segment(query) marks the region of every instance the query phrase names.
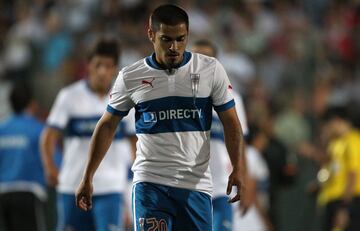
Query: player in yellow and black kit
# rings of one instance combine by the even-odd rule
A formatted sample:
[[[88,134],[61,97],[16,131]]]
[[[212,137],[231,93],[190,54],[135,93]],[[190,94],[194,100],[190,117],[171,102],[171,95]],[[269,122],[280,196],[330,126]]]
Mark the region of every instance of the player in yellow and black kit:
[[[331,107],[326,112],[324,116],[325,134],[328,138],[327,152],[329,160],[323,169],[328,172],[328,179],[323,183],[319,197],[319,202],[325,206],[325,227],[324,231],[333,231],[342,230],[351,231],[360,230],[360,132],[353,127],[344,107]]]

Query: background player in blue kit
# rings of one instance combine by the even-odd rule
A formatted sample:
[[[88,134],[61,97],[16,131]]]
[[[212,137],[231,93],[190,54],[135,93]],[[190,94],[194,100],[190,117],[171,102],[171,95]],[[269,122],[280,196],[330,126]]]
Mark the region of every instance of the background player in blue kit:
[[[117,126],[121,119],[126,115],[133,106],[136,110],[136,131],[138,139],[136,158],[132,168],[134,174],[133,201],[134,230],[212,230],[212,204],[211,199],[212,185],[209,165],[210,151],[210,130],[213,108],[216,110],[224,127],[225,141],[233,169],[228,179],[227,193],[230,193],[232,186],[236,186],[238,192],[229,202],[239,201],[243,190],[243,178],[245,173],[244,158],[244,145],[240,123],[237,116],[230,83],[222,65],[214,58],[185,51],[188,39],[188,16],[184,10],[174,5],[162,5],[155,9],[150,17],[148,35],[149,39],[153,44],[155,52],[150,56],[122,69],[114,85],[108,107],[96,127],[90,146],[90,156],[83,179],[77,191],[76,204],[85,211],[92,208],[92,195],[94,174],[110,145]]]
[[[75,206],[75,198],[74,194],[81,179],[81,175],[85,168],[91,135],[108,101],[110,87],[117,68],[119,49],[116,41],[104,39],[98,41],[90,53],[88,66],[89,74],[88,79],[78,81],[63,89],[59,93],[47,119],[48,127],[43,131],[42,142],[42,154],[48,183],[57,186],[58,198],[58,230],[82,230],[86,231],[93,230],[101,231],[110,230],[123,230],[122,218],[123,194],[126,186],[127,166],[131,156],[130,146],[126,138],[132,134],[133,123],[124,120],[116,129],[113,143],[109,149],[106,157],[94,178],[94,184],[96,188],[94,192],[94,210],[90,213],[86,213]],[[52,160],[53,151],[58,141],[64,134],[64,157],[59,171]]]
[[[39,146],[40,135],[44,126],[39,120],[34,117],[36,110],[35,102],[32,97],[32,93],[26,83],[16,83],[11,91],[9,99],[14,113],[7,119],[0,124],[0,222],[2,227],[9,231],[20,231],[24,230],[35,231],[42,231],[46,229],[45,222],[44,203],[47,198],[46,187],[43,169],[41,162]]]
[[[212,126],[211,126],[210,159],[210,163],[213,185],[213,195],[212,199],[213,205],[213,229],[216,231],[231,231],[233,224],[233,211],[232,205],[228,203],[228,195],[226,195],[226,190],[227,178],[232,169],[230,160],[225,145],[223,128],[220,120],[216,113],[213,113]],[[217,57],[217,49],[215,45],[207,39],[195,41],[192,46],[192,51],[212,57]],[[248,129],[243,101],[241,96],[235,92],[233,92],[234,99],[236,103],[236,108],[242,127],[244,135],[248,133]]]

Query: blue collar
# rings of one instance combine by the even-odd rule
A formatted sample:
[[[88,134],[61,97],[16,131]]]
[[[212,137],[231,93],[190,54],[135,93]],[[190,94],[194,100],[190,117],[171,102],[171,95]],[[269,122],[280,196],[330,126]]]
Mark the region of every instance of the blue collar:
[[[156,61],[156,57],[154,52],[151,56],[146,57],[146,63],[153,68],[160,70],[164,70],[165,69],[161,67],[161,65]],[[187,64],[191,58],[193,53],[185,51],[183,55],[183,59],[181,63],[177,66],[174,68],[179,68]]]

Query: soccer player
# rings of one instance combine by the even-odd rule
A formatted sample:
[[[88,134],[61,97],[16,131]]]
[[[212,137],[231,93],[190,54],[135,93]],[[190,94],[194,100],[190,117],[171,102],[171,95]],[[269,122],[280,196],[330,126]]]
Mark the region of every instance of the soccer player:
[[[217,231],[231,231],[233,226],[232,221],[233,215],[232,206],[228,202],[228,197],[226,193],[227,180],[228,176],[231,172],[231,162],[228,155],[224,141],[224,136],[223,127],[219,118],[213,110],[213,115],[211,129],[210,156],[210,166],[213,184],[213,195],[212,199],[213,207],[213,229]],[[198,40],[194,42],[191,51],[213,57],[217,57],[217,49],[215,45],[208,40]],[[236,108],[242,127],[244,134],[247,134],[247,125],[245,112],[241,96],[232,91],[236,104]]]
[[[58,230],[114,230],[122,230],[122,214],[123,192],[126,185],[127,167],[128,161],[131,157],[127,135],[131,139],[131,121],[125,121],[114,127],[114,141],[108,151],[107,155],[94,178],[94,209],[92,213],[86,213],[74,205],[76,187],[80,183],[81,177],[86,165],[87,156],[91,136],[97,123],[106,107],[113,78],[116,74],[118,59],[118,46],[115,41],[103,39],[97,42],[89,56],[88,66],[89,74],[88,79],[76,82],[60,91],[47,119],[47,126],[42,135],[42,155],[48,183],[57,186],[58,198]],[[56,168],[52,160],[53,149],[64,134],[64,155],[60,171]]]
[[[246,196],[245,194],[243,204],[248,204],[249,206],[248,211],[244,215],[241,208],[238,207],[234,209],[234,222],[232,231],[240,231],[244,230],[251,231],[260,231],[273,230],[267,211],[269,202],[268,190],[269,184],[269,171],[265,160],[262,153],[267,146],[268,138],[265,132],[256,126],[251,124],[249,127],[249,133],[247,137],[246,160],[248,173],[246,181]]]
[[[323,231],[344,230],[351,231],[360,230],[360,140],[360,131],[353,126],[347,109],[343,106],[330,106],[325,112],[323,117],[324,123],[324,127],[323,136],[327,136],[327,150],[328,158],[322,169],[322,173],[320,178],[322,183],[319,196],[319,201],[321,205],[325,206],[324,224]]]
[[[39,141],[41,132],[44,126],[41,122],[34,117],[35,109],[35,103],[32,97],[32,93],[26,84],[20,83],[16,83],[10,93],[10,103],[14,112],[12,116],[0,124],[0,224],[0,229],[16,231],[28,230],[31,231],[42,231],[46,229],[44,215],[44,203],[47,197],[43,168],[41,162],[39,146]]]
[[[93,176],[111,142],[116,126],[133,106],[136,110],[136,131],[138,139],[136,158],[132,168],[134,173],[133,200],[134,230],[195,230],[208,231],[212,230],[212,205],[211,201],[212,185],[209,165],[210,151],[210,130],[213,106],[224,126],[225,140],[232,164],[233,170],[229,177],[227,189],[228,194],[235,185],[238,193],[229,202],[237,201],[241,198],[244,170],[244,147],[241,126],[237,116],[230,83],[222,65],[214,58],[185,51],[188,39],[188,15],[184,10],[174,5],[161,5],[152,12],[149,22],[148,36],[154,47],[154,54],[122,69],[119,74],[113,88],[109,105],[98,124],[93,135],[90,150],[90,157],[81,183],[77,191],[77,205],[86,211],[92,207]]]

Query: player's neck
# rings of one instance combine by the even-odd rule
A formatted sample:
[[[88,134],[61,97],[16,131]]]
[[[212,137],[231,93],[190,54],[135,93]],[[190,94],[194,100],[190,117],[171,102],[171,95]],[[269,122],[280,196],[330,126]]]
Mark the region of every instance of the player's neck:
[[[110,89],[104,90],[98,87],[96,87],[96,84],[92,83],[90,79],[87,81],[87,85],[90,91],[91,91],[95,94],[99,96],[101,98],[105,97],[108,94],[109,90]]]
[[[182,58],[180,62],[178,62],[180,63],[172,67],[170,67],[167,65],[166,65],[162,62],[161,61],[156,55],[155,52],[153,56],[154,57],[152,57],[156,65],[160,67],[162,69],[166,70],[175,69],[179,67],[180,67],[184,60],[184,55],[183,53]]]
[[[344,136],[348,134],[351,130],[352,129],[351,125],[347,122],[345,122],[342,124],[343,125],[339,127],[338,131],[340,136]]]
[[[161,61],[159,60],[158,60],[155,53],[154,53],[150,56],[146,57],[145,62],[151,67],[155,69],[167,71],[167,74],[172,75],[177,72],[176,71],[176,70],[187,64],[190,60],[192,56],[193,55],[189,52],[187,52],[185,51],[182,56],[182,61],[177,65],[172,67],[168,67],[159,62]]]

